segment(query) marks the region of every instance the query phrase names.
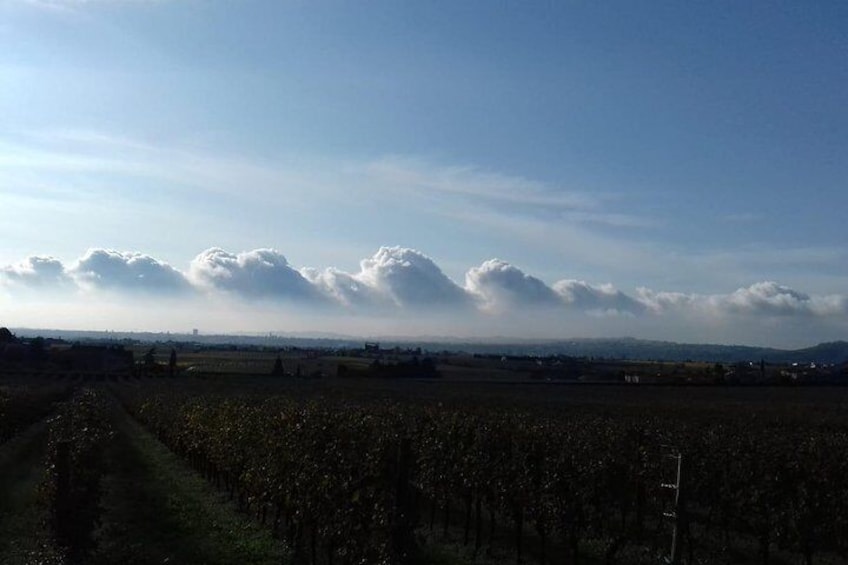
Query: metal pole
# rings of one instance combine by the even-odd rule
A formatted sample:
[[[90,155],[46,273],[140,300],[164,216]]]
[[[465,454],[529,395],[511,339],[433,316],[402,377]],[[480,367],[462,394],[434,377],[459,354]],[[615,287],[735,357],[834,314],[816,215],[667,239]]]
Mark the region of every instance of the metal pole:
[[[683,502],[681,494],[682,466],[682,454],[677,453],[677,472],[674,515],[675,520],[672,539],[671,552],[671,561],[672,565],[679,565],[681,556],[682,546],[681,542],[683,510],[682,506]]]
[[[683,463],[683,455],[676,449],[673,448],[675,453],[667,457],[677,460],[676,479],[675,483],[662,483],[661,487],[675,490],[674,510],[662,513],[664,516],[674,520],[673,525],[670,553],[663,561],[668,564],[675,565],[681,565],[682,543],[682,537],[686,529],[685,500],[683,489],[684,474]]]

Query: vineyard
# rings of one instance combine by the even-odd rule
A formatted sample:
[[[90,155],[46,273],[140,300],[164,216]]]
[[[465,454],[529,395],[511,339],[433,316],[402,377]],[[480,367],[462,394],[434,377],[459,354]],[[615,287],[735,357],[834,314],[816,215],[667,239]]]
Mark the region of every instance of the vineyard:
[[[18,382],[0,387],[0,425],[9,446],[28,433],[45,437],[35,501],[49,547],[28,554],[20,563],[153,563],[170,554],[180,563],[231,562],[333,564],[422,563],[688,563],[848,563],[848,422],[842,389],[776,392],[774,398],[754,402],[742,392],[683,390],[638,393],[611,388],[568,393],[581,398],[557,401],[558,389],[499,389],[495,392],[413,385],[284,383],[270,379],[122,377],[85,382],[46,379],[26,385]],[[145,492],[150,505],[157,494],[156,473],[144,474],[149,454],[128,449],[127,441],[155,445],[186,467],[177,474],[193,475],[241,521],[282,547],[259,556],[236,538],[226,541],[234,552],[217,561],[178,547],[157,549],[156,544],[188,544],[186,532],[169,541],[166,533],[136,531],[122,524],[138,503],[116,485]],[[216,528],[222,517],[209,518],[202,506],[179,503],[189,528]],[[162,521],[144,527],[170,530],[174,502],[163,499],[160,506],[135,521]],[[132,555],[114,553],[118,534],[122,545],[134,537],[145,540]],[[224,539],[220,529],[204,534]]]
[[[328,397],[294,399],[288,396],[203,394],[189,388],[179,393],[149,389],[124,397],[131,411],[177,453],[285,539],[298,557],[309,563],[392,563],[409,561],[425,540],[455,537],[472,557],[506,547],[517,562],[659,562],[668,549],[671,527],[678,526],[687,562],[734,562],[750,559],[768,564],[771,551],[793,554],[809,564],[817,558],[841,560],[848,550],[844,532],[848,530],[848,428],[840,414],[820,414],[810,422],[772,412],[746,414],[733,411],[695,415],[679,410],[660,410],[650,414],[597,415],[587,410],[540,415],[525,410],[391,401],[354,401]],[[684,459],[685,521],[665,519],[674,499],[661,484],[676,479],[668,456],[679,451]]]
[[[52,408],[54,403],[68,395],[70,390],[69,386],[60,384],[58,385],[40,386],[36,388],[18,383],[0,386],[0,445],[8,440],[21,430],[45,417]]]

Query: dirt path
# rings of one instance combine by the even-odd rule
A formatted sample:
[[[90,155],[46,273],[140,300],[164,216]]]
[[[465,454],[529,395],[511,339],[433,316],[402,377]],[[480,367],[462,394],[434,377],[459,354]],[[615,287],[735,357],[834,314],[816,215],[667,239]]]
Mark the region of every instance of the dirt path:
[[[109,474],[105,478],[103,484],[101,525],[96,535],[98,547],[92,561],[95,565],[172,563],[183,564],[279,564],[284,562],[282,547],[267,531],[252,524],[241,515],[217,492],[122,410],[116,408],[113,420],[117,434],[108,453]]]

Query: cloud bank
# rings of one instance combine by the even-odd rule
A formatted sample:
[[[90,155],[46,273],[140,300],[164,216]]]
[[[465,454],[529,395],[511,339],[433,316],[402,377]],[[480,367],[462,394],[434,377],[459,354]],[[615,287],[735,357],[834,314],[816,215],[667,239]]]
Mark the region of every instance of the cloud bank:
[[[70,268],[66,272],[67,276],[71,277],[82,287],[90,286],[104,289],[135,292],[164,293],[176,293],[189,291],[191,287],[183,274],[169,265],[144,254],[135,252],[121,252],[103,249],[91,249]]]
[[[554,306],[561,302],[559,295],[542,281],[525,273],[517,267],[499,259],[491,259],[468,271],[465,278],[465,285],[468,292],[478,296],[481,300],[484,308],[495,311],[500,311],[508,308],[521,307]]]
[[[679,324],[681,320],[708,325],[722,320],[726,327],[755,327],[758,322],[796,326],[801,323],[830,325],[840,331],[848,328],[848,297],[840,294],[811,295],[772,281],[756,282],[725,293],[707,294],[661,291],[641,287],[629,294],[608,283],[596,284],[574,279],[562,279],[550,284],[501,259],[490,259],[468,269],[462,286],[448,277],[432,258],[417,250],[401,247],[381,247],[370,257],[361,260],[358,272],[346,272],[335,268],[293,267],[281,252],[268,248],[234,253],[213,246],[197,255],[184,271],[143,253],[91,248],[69,266],[50,256],[33,256],[0,269],[0,285],[12,298],[21,288],[31,293],[74,293],[85,298],[107,292],[112,296],[189,297],[194,307],[202,307],[203,301],[294,305],[306,312],[345,316],[376,317],[401,321],[433,319],[437,314],[444,325],[441,333],[450,333],[453,326],[465,328],[487,328],[501,332],[534,332],[534,337],[547,330],[552,338],[574,325],[557,326],[556,321],[618,318],[622,328],[635,321],[653,324]],[[524,326],[510,325],[511,320],[523,320]]]
[[[283,254],[273,249],[261,249],[235,254],[230,253],[220,248],[210,248],[195,257],[190,266],[189,277],[199,288],[225,291],[247,298],[289,299],[314,302],[324,296],[317,287],[304,278],[299,272],[291,267]]]
[[[572,280],[562,280],[554,284],[554,289],[564,302],[569,305],[591,313],[610,315],[634,315],[643,313],[646,309],[645,305],[638,300],[633,298],[618,290],[610,284],[593,285],[584,281]]]
[[[0,279],[4,279],[8,282],[29,287],[55,286],[69,282],[69,278],[66,273],[62,262],[55,258],[44,256],[32,256],[15,265],[10,265],[0,269]]]
[[[396,309],[406,310],[423,308],[438,309],[470,306],[472,297],[442,272],[431,258],[416,250],[396,246],[392,247],[381,247],[372,257],[360,260],[360,270],[355,273],[348,273],[332,268],[323,271],[313,268],[302,269],[303,275],[327,296],[347,307],[355,309],[371,308],[381,311]]]

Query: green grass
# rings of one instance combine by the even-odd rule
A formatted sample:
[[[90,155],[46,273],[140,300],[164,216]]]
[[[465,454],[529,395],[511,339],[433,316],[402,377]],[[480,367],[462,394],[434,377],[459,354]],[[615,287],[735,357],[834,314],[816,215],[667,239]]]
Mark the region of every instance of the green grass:
[[[102,524],[96,535],[98,546],[92,561],[96,564],[118,563],[131,565],[171,563],[186,564],[278,564],[284,561],[283,545],[264,529],[252,523],[157,440],[122,412],[117,412],[115,419],[118,436],[109,453],[111,473],[103,480]]]
[[[0,448],[0,562],[6,565],[59,563],[59,556],[51,541],[46,525],[49,518],[45,507],[40,503],[38,489],[45,473],[43,464],[47,438],[47,425],[41,422],[24,431]]]

